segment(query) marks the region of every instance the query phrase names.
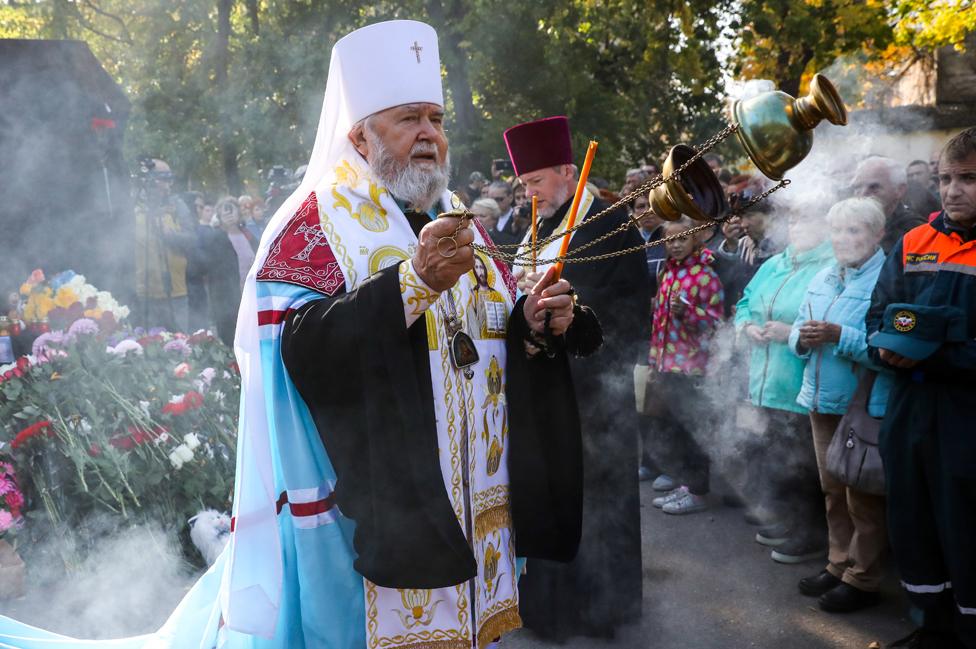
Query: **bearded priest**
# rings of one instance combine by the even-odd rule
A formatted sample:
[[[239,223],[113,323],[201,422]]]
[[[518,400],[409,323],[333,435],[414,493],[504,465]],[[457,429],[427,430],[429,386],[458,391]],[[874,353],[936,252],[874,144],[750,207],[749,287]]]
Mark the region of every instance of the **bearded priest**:
[[[582,540],[577,558],[567,565],[544,560],[530,560],[520,586],[524,625],[547,639],[561,641],[573,635],[612,638],[617,627],[640,617],[642,578],[638,468],[638,419],[633,405],[633,366],[640,353],[646,353],[649,332],[651,291],[644,253],[614,254],[643,245],[643,239],[633,226],[608,236],[629,220],[624,209],[607,211],[609,206],[585,189],[576,218],[584,226],[570,235],[569,255],[579,250],[578,256],[606,256],[590,263],[567,263],[563,274],[575,287],[578,298],[589,304],[602,326],[604,345],[594,354],[571,360],[583,436],[584,492]],[[568,118],[557,116],[517,125],[503,134],[515,172],[528,197],[538,199],[538,241],[565,233],[577,181]],[[518,272],[520,287],[528,290],[550,267],[540,263],[535,274]],[[558,236],[538,250],[539,260],[556,257],[563,238]],[[525,252],[531,238],[527,237],[520,252]]]
[[[266,230],[244,290],[235,344],[243,382],[232,537],[228,547],[158,634],[119,642],[112,647],[397,648],[482,649],[520,625],[517,556],[568,562],[576,554],[581,528],[581,441],[575,394],[565,351],[577,310],[567,281],[540,283],[518,299],[507,266],[472,250],[471,243],[492,246],[478,222],[437,215],[451,209],[440,62],[435,30],[421,22],[391,21],[359,29],[335,43],[315,145],[303,183],[276,213]],[[74,642],[0,618],[0,644],[73,648]]]

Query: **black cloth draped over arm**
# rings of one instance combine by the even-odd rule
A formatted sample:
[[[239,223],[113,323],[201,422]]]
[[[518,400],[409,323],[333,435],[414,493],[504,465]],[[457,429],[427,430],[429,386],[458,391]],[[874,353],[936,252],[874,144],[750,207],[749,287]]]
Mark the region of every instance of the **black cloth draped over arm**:
[[[282,341],[282,358],[290,376],[310,410],[337,476],[334,500],[344,516],[355,520],[356,571],[380,586],[400,588],[438,588],[457,584],[476,576],[476,561],[455,515],[440,472],[425,317],[406,328],[396,265],[373,275],[352,292],[308,303],[286,318]],[[519,305],[510,322],[506,396],[509,408],[511,497],[517,554],[568,561],[575,554],[581,522],[581,449],[578,415],[565,352],[552,359],[526,359],[521,338],[526,326]]]

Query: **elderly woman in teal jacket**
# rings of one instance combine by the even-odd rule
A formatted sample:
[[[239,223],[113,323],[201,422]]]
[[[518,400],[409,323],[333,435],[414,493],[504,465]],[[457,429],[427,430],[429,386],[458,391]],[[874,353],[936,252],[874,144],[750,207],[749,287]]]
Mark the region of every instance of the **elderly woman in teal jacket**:
[[[825,241],[826,229],[823,216],[797,210],[789,216],[789,244],[785,250],[764,262],[748,285],[736,307],[735,325],[740,337],[750,344],[749,400],[758,410],[749,422],[743,421],[753,441],[744,449],[750,483],[744,496],[762,512],[760,519],[765,525],[756,536],[756,541],[773,548],[772,559],[784,563],[798,563],[823,556],[827,547],[823,518],[823,499],[820,490],[807,410],[795,403],[802,383],[804,361],[796,357],[786,343],[807,287],[814,276],[834,261],[830,243]]]
[[[877,603],[882,571],[882,557],[886,546],[885,497],[861,492],[846,486],[829,475],[824,469],[827,448],[865,370],[877,369],[868,358],[865,319],[872,293],[885,258],[880,246],[885,229],[885,216],[878,202],[869,198],[851,198],[833,205],[827,216],[836,263],[820,272],[811,282],[790,334],[789,345],[805,363],[802,387],[796,402],[809,412],[821,483],[825,499],[829,550],[827,567],[818,574],[801,580],[798,587],[803,594],[818,597],[821,609],[834,612],[849,612]],[[875,417],[883,417],[892,378],[886,371],[876,377],[869,400],[868,413]]]

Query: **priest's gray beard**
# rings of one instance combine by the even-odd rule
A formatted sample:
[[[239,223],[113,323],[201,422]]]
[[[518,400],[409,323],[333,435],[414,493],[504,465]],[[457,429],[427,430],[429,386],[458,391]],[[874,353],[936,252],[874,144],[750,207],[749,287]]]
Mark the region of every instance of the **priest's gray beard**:
[[[448,152],[443,165],[436,165],[431,171],[428,167],[409,161],[405,164],[401,163],[387,150],[382,141],[369,127],[367,122],[364,126],[364,133],[371,153],[368,163],[373,173],[393,196],[411,205],[415,210],[426,211],[431,208],[447,188],[450,178],[450,160]],[[410,151],[410,156],[421,154],[437,154],[436,144],[428,142],[417,142]]]
[[[547,219],[552,217],[559,208],[563,205],[573,196],[573,192],[566,187],[555,192],[552,202],[548,203],[544,206],[537,209],[538,216],[542,219]]]

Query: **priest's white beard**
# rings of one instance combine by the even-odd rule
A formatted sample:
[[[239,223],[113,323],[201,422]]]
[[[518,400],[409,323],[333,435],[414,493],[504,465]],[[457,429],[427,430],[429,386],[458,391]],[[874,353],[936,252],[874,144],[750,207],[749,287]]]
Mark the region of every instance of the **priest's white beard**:
[[[447,188],[450,178],[450,158],[448,152],[443,165],[436,165],[432,170],[411,161],[404,164],[397,160],[386,148],[379,137],[366,124],[364,131],[370,153],[369,166],[373,173],[383,184],[392,196],[408,203],[415,209],[425,211],[430,209]],[[410,151],[410,156],[421,154],[437,154],[437,146],[429,142],[417,142]]]
[[[538,216],[542,219],[547,219],[552,217],[558,209],[568,201],[572,197],[573,193],[569,188],[563,188],[556,191],[553,198],[552,202],[549,202],[544,206],[537,209]]]

